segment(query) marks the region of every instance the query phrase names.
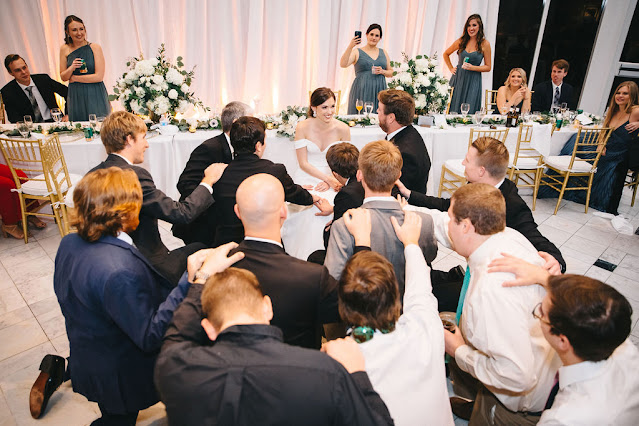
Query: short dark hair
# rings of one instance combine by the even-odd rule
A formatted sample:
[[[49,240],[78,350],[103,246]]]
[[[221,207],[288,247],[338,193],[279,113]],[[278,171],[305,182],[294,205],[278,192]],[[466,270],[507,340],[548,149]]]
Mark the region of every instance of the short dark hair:
[[[352,326],[367,326],[375,329],[391,331],[395,328],[395,324],[400,315],[401,307],[398,285],[393,266],[388,260],[378,253],[370,251],[363,251],[352,256],[346,264],[338,286],[338,307],[340,316],[344,322]]]
[[[412,124],[415,114],[415,102],[412,96],[403,90],[391,89],[386,89],[378,93],[378,101],[384,104],[384,113],[387,115],[393,113],[397,122],[403,126],[407,126]]]
[[[630,333],[632,324],[632,307],[626,298],[614,288],[597,280],[585,276],[566,274],[558,276],[551,276],[548,281],[548,292],[552,305],[547,313],[551,334],[566,336],[573,348],[575,355],[586,361],[599,361],[607,359],[619,345],[625,341]]]
[[[368,28],[365,33],[368,34],[373,30],[376,29],[378,29],[380,33],[380,39],[382,38],[383,34],[381,25],[380,25],[376,23],[372,23]]]
[[[15,61],[23,58],[21,57],[17,54],[10,54],[6,56],[4,62],[5,67],[9,73],[11,73],[10,64]]]
[[[359,150],[352,144],[348,142],[341,142],[330,147],[326,154],[326,160],[331,170],[342,177],[347,179],[355,177],[358,167]]]
[[[255,152],[256,144],[265,140],[265,123],[254,117],[243,116],[236,120],[232,125],[230,133],[231,144],[234,148],[235,154],[249,154]]]
[[[78,17],[74,15],[70,15],[65,18],[63,31],[64,31],[65,36],[64,40],[65,44],[72,44],[72,40],[70,35],[68,33],[68,26],[73,22],[77,22],[83,25],[84,25],[83,20]]]
[[[567,73],[569,70],[569,62],[563,59],[559,59],[552,62],[552,67],[556,67],[563,70]]]

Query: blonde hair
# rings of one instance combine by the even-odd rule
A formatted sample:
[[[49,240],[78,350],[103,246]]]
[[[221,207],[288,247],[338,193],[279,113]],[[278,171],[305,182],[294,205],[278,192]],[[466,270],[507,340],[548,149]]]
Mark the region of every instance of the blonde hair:
[[[396,181],[400,176],[403,164],[403,160],[399,149],[391,142],[384,140],[378,140],[365,145],[360,154],[358,160],[358,165],[362,173],[364,181],[372,191],[381,192],[391,191]]]
[[[639,100],[639,89],[636,83],[632,81],[626,81],[619,84],[616,89],[610,101],[608,108],[608,112],[604,120],[603,127],[608,127],[612,118],[620,109],[615,100],[615,96],[621,87],[628,87],[629,93],[629,101],[626,105],[623,112],[629,114],[633,108],[638,104]]]
[[[143,120],[139,117],[131,113],[124,111],[117,111],[108,115],[104,121],[101,128],[100,135],[102,141],[108,154],[120,152],[125,148],[128,136],[135,138],[138,134],[146,132],[147,128]]]
[[[506,80],[503,85],[509,88],[510,88],[510,78],[513,72],[518,72],[521,74],[522,78],[522,87],[526,87],[527,85],[527,75],[524,69],[520,68],[512,68],[510,71]]]

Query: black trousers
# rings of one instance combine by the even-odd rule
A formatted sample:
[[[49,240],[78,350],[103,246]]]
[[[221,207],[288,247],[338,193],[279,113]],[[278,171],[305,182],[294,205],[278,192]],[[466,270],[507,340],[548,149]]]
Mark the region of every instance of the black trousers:
[[[201,243],[194,243],[174,250],[165,255],[148,259],[155,268],[174,285],[177,285],[187,266],[187,258],[192,254],[202,249],[208,248],[207,246]]]
[[[103,407],[99,405],[102,416],[91,423],[91,426],[135,426],[139,411],[133,413],[121,414],[111,414],[106,411]]]

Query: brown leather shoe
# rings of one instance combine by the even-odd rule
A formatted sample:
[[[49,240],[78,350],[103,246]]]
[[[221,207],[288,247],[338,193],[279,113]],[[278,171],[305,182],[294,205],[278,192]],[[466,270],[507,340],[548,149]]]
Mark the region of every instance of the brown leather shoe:
[[[474,405],[474,400],[471,400],[456,396],[452,396],[454,397],[450,397],[450,402],[453,414],[458,417],[465,420],[470,420]]]
[[[65,359],[59,356],[48,354],[43,359],[39,368],[41,372],[32,387],[29,398],[30,411],[33,418],[38,419],[44,412],[51,396],[58,388],[63,381],[65,369]]]

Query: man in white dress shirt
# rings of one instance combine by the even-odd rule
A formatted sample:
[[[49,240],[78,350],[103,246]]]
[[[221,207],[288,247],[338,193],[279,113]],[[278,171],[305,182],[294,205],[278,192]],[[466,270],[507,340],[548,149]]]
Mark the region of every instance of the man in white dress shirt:
[[[472,399],[476,398],[469,424],[536,424],[553,385],[554,376],[559,366],[559,359],[543,336],[539,323],[530,314],[546,293],[541,287],[504,288],[502,282],[512,280],[513,275],[508,273],[489,273],[486,266],[503,253],[514,255],[540,266],[545,263],[533,246],[522,234],[505,226],[505,201],[499,190],[488,184],[476,183],[463,186],[454,193],[447,214],[433,212],[437,240],[445,244],[449,238],[455,251],[467,259],[469,276],[465,280],[466,292],[462,289],[459,327],[462,333],[445,331],[446,352],[456,360],[450,365],[456,394]]]
[[[592,278],[576,275],[552,276],[542,269],[517,259],[507,257],[493,261],[489,270],[514,272],[518,279],[512,284],[523,285],[542,284],[548,293],[532,313],[538,319],[545,338],[560,356],[563,366],[558,370],[557,380],[549,397],[539,425],[635,425],[639,416],[639,352],[628,339],[632,325],[632,309],[627,299],[612,287]]]

